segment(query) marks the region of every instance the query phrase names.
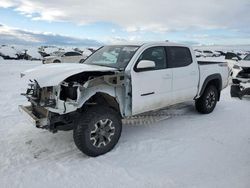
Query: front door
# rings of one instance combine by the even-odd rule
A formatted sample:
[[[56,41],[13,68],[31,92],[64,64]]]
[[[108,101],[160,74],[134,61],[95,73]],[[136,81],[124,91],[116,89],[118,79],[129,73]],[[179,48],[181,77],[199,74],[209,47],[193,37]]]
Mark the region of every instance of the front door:
[[[167,63],[166,52],[165,47],[160,46],[156,47],[151,47],[145,50],[140,56],[133,70],[131,70],[132,90],[132,115],[139,114],[145,112],[162,108],[171,103],[172,97],[172,70],[167,68]],[[142,60],[147,60],[154,61],[156,66],[150,70],[141,70],[136,68],[136,65]]]

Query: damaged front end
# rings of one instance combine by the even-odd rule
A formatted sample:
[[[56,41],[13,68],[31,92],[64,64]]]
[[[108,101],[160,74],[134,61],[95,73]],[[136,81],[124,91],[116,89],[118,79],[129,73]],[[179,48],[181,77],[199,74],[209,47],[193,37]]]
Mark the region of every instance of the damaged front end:
[[[58,130],[70,130],[74,128],[75,122],[83,109],[86,105],[94,105],[97,103],[109,100],[110,106],[116,108],[124,116],[125,100],[131,100],[125,97],[125,93],[129,92],[127,87],[125,87],[126,83],[123,72],[90,72],[88,73],[80,73],[67,78],[56,86],[40,87],[39,84],[36,80],[30,81],[28,90],[22,95],[26,96],[31,105],[29,106],[20,106],[19,109],[26,114],[31,121],[36,127],[51,130],[49,131],[55,132]],[[104,92],[107,95],[97,95]],[[115,105],[119,103],[119,105]]]
[[[232,80],[231,91],[231,97],[237,97],[241,99],[243,99],[241,98],[247,95],[250,95],[250,67],[241,67],[240,66],[241,70]]]
[[[57,109],[57,102],[58,98],[59,86],[55,86],[45,87],[41,88],[36,80],[32,81],[31,79],[29,84],[29,86],[26,92],[27,93],[22,93],[28,100],[31,104],[32,105],[26,106],[21,105],[20,104],[19,109],[32,123],[34,125],[38,128],[47,129],[53,132],[55,132],[58,130],[68,130],[72,129],[73,124],[72,117],[71,119],[72,114],[62,115],[50,111],[49,109]]]
[[[56,103],[57,89],[56,87],[47,87],[41,88],[36,80],[32,81],[31,79],[30,82],[28,85],[29,86],[26,92],[27,93],[23,93],[20,95],[23,95],[27,97],[28,101],[37,106],[38,105],[44,107],[55,107]]]

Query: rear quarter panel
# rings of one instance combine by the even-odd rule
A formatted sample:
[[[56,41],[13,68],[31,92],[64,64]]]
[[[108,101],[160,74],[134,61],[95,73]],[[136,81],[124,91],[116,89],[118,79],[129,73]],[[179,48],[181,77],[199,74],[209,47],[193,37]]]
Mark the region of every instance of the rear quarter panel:
[[[211,61],[210,63],[199,64],[200,74],[200,79],[199,86],[198,97],[200,93],[203,85],[207,77],[211,76],[209,75],[219,74],[221,76],[222,82],[222,88],[223,90],[226,86],[227,87],[229,80],[229,69],[226,63],[221,62],[221,63]]]

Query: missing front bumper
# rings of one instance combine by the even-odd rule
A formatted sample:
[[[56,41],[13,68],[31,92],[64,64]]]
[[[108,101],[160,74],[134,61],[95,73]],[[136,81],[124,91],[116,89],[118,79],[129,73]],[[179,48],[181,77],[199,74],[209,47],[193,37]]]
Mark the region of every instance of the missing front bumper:
[[[19,110],[32,124],[38,128],[46,128],[48,126],[49,122],[48,115],[48,111],[44,109],[36,109],[36,111],[35,112],[32,106],[27,106],[19,105]]]
[[[78,118],[78,113],[72,113],[61,115],[54,113],[50,112],[45,108],[38,106],[26,106],[20,105],[19,108],[20,111],[31,123],[32,124],[38,128],[46,129],[54,133],[60,130],[66,131],[71,130],[73,129],[75,125],[74,121]]]

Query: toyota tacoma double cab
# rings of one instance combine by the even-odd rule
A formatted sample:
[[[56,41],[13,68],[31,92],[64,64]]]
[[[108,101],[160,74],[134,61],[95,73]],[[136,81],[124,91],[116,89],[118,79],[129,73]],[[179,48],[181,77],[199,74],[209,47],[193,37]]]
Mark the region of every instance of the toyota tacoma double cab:
[[[194,100],[197,111],[203,114],[207,114],[212,112],[220,98],[221,90],[228,85],[229,70],[226,62],[197,61],[194,52],[191,47],[167,42],[150,42],[152,43],[103,46],[90,56],[83,63],[69,64],[53,64],[43,65],[38,67],[21,73],[21,77],[26,78],[30,82],[27,90],[24,94],[30,103],[30,106],[19,106],[20,110],[25,113],[34,125],[38,128],[46,129],[54,133],[60,130],[73,130],[73,135],[74,141],[78,149],[89,156],[98,156],[106,153],[113,149],[120,137],[122,129],[122,119],[147,112],[158,110],[175,104],[187,101]]]

